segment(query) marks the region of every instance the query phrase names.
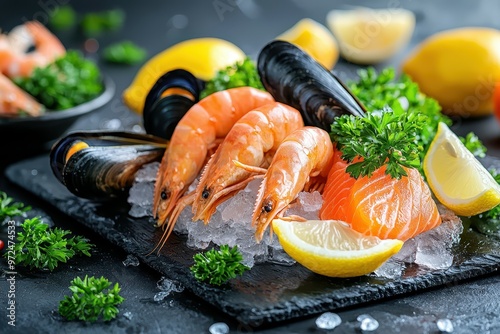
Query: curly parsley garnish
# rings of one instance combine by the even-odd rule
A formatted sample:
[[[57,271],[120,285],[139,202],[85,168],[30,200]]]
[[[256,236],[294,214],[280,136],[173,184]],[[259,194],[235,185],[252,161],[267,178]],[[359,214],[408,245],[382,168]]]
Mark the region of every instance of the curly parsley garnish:
[[[79,52],[73,51],[69,51],[53,63],[41,68],[36,68],[30,77],[14,79],[15,83],[34,97],[47,108],[51,110],[61,110],[70,108],[79,105],[96,97],[102,92],[104,88],[99,70],[95,63],[84,58]]]
[[[0,223],[5,220],[5,218],[9,217],[13,217],[21,215],[25,212],[29,211],[31,208],[30,206],[26,206],[22,203],[18,202],[12,202],[15,201],[4,192],[0,190]]]
[[[415,139],[417,145],[423,147],[419,154],[422,161],[431,143],[437,132],[438,125],[441,121],[450,126],[452,123],[451,119],[441,113],[441,108],[437,101],[427,96],[419,91],[418,84],[412,81],[411,78],[404,74],[397,79],[395,69],[390,67],[384,69],[378,73],[373,67],[365,69],[358,70],[359,79],[348,84],[351,91],[366,107],[368,111],[381,110],[388,107],[396,112],[403,112],[420,114],[426,117],[425,122],[420,123],[421,128]],[[472,132],[464,138],[460,138],[465,145],[475,156],[484,157],[486,149],[479,139]]]
[[[72,296],[66,296],[59,304],[59,314],[69,320],[79,320],[91,322],[97,321],[101,315],[105,322],[114,319],[119,313],[117,306],[123,302],[124,298],[119,295],[120,289],[118,282],[110,289],[111,283],[104,277],[99,278],[91,277],[90,278],[86,275],[83,281],[79,276],[72,280],[69,289],[73,292]]]
[[[351,115],[344,115],[340,117],[332,124],[331,133],[332,140],[342,152],[342,159],[352,162],[356,159],[363,158],[357,162],[351,163],[346,170],[352,177],[357,178],[364,176],[370,177],[375,170],[387,164],[386,173],[395,178],[408,175],[403,167],[417,168],[421,167],[420,153],[422,148],[418,143],[417,139],[427,117],[417,113],[386,109],[382,111],[370,112],[364,117],[358,117]]]
[[[26,219],[21,226],[22,231],[17,234],[17,241],[14,248],[15,252],[15,261],[17,265],[29,266],[31,268],[54,270],[60,262],[64,262],[76,255],[83,255],[90,256],[89,252],[92,246],[82,236],[66,237],[72,232],[58,228],[50,229],[48,225],[44,224],[40,217],[36,217],[31,219]]]
[[[203,98],[215,92],[238,87],[248,86],[263,90],[265,90],[261,82],[255,63],[248,56],[243,62],[239,62],[222,70],[218,71],[214,78],[207,82],[205,88],[201,93],[200,98]]]
[[[242,255],[236,246],[230,249],[228,245],[222,245],[219,250],[213,249],[203,253],[196,253],[193,258],[195,262],[193,266],[190,269],[196,279],[200,281],[204,281],[216,285],[220,285],[242,274],[250,268],[242,264]]]

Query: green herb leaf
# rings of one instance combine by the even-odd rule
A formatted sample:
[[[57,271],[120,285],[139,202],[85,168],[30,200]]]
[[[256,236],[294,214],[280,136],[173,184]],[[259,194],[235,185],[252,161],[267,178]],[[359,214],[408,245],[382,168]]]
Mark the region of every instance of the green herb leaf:
[[[57,6],[50,16],[50,21],[49,23],[51,27],[57,30],[66,30],[71,28],[75,25],[77,17],[76,13],[70,5],[66,5],[62,6]]]
[[[485,158],[487,149],[479,139],[474,133],[471,132],[467,134],[465,138],[463,137],[458,137],[461,141],[470,152],[475,156],[481,158]]]
[[[18,78],[14,79],[15,83],[33,96],[46,107],[51,110],[61,110],[70,108],[79,105],[96,97],[103,91],[103,85],[99,69],[96,64],[82,57],[81,54],[75,51],[69,51],[62,57],[45,67],[35,69],[30,77],[26,78]]]
[[[206,83],[205,89],[201,93],[200,97],[203,98],[215,92],[233,88],[246,86],[253,87],[258,89],[265,90],[259,77],[255,63],[248,57],[243,62],[239,62],[222,70],[218,71],[214,78]]]
[[[146,58],[147,54],[146,50],[138,46],[130,41],[125,41],[117,43],[108,46],[104,51],[103,56],[105,60],[112,63],[125,64],[129,64],[129,65],[142,62]]]
[[[84,16],[81,22],[81,27],[84,34],[89,37],[95,37],[107,31],[115,31],[121,28],[125,20],[125,12],[119,9],[110,10],[99,12],[89,13]]]
[[[31,219],[26,219],[21,226],[22,231],[17,233],[17,241],[14,248],[15,252],[15,261],[17,265],[29,266],[31,268],[43,269],[45,268],[51,271],[57,267],[60,262],[66,263],[71,258],[76,255],[83,255],[90,256],[90,250],[93,245],[88,243],[85,239],[79,236],[70,238],[66,237],[72,232],[57,228],[49,229],[48,225],[44,224],[40,217],[36,217]]]
[[[485,212],[478,215],[479,218],[486,221],[487,222],[495,222],[497,226],[498,225],[500,224],[500,205],[497,205],[497,206]],[[492,175],[496,182],[500,184],[500,175],[496,170],[492,169],[488,171]],[[497,232],[499,231],[494,231]]]
[[[31,206],[26,206],[22,203],[18,202],[13,202],[13,199],[4,192],[0,191],[0,222],[4,221],[8,217],[12,217],[21,215],[25,212],[31,210]]]
[[[419,91],[418,83],[413,82],[407,75],[402,75],[399,79],[395,79],[396,73],[394,68],[387,68],[378,73],[372,67],[358,71],[359,81],[349,83],[349,88],[360,100],[365,105],[368,110],[381,110],[385,107],[389,107],[394,110],[403,110],[409,113],[416,113],[425,115],[427,118],[416,138],[417,144],[424,149],[420,152],[420,159],[423,160],[426,152],[436,133],[439,122],[443,122],[451,126],[451,120],[446,116],[441,113],[441,108],[436,100],[426,96]]]
[[[77,320],[95,322],[101,315],[104,321],[109,321],[115,318],[119,312],[117,306],[123,302],[124,298],[119,295],[120,289],[118,282],[110,289],[111,283],[104,277],[99,278],[91,277],[90,278],[86,275],[84,279],[77,277],[72,281],[69,289],[73,292],[72,296],[65,296],[63,300],[59,302],[59,314],[69,320]]]
[[[203,253],[194,254],[194,264],[190,269],[196,279],[200,281],[204,281],[216,285],[220,285],[242,274],[250,268],[242,264],[241,262],[243,258],[236,245],[230,249],[228,245],[222,245],[218,251],[213,249]]]
[[[419,154],[422,148],[418,143],[417,138],[426,120],[425,116],[417,113],[407,112],[403,110],[396,111],[386,110],[367,113],[366,117],[356,117],[352,115],[344,115],[340,117],[332,124],[331,133],[332,140],[342,152],[342,158],[352,163],[355,159],[362,158],[361,161],[350,164],[346,170],[352,177],[357,178],[364,176],[370,177],[375,170],[387,164],[386,173],[395,179],[408,175],[402,167],[416,168],[420,167],[421,163]]]

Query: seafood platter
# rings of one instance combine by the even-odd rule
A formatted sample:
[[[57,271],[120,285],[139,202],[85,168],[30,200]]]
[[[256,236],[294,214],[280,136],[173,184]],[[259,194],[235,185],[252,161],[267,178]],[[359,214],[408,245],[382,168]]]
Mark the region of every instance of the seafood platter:
[[[424,97],[418,91],[387,106],[376,108],[355,89],[343,82],[308,52],[286,40],[276,39],[264,46],[258,54],[253,75],[258,76],[258,87],[243,84],[203,94],[210,83],[200,75],[181,66],[162,72],[135,102],[141,109],[144,133],[121,131],[77,131],[58,138],[49,155],[11,165],[5,172],[9,179],[37,195],[146,264],[240,322],[254,326],[287,320],[441,286],[496,271],[500,263],[500,240],[475,225],[500,203],[500,187],[494,177],[500,168],[500,160],[484,155],[478,158],[451,129],[451,121],[438,121],[430,131],[424,104],[418,113],[410,112],[410,107]],[[239,250],[244,271],[219,284],[196,276],[192,261],[202,252],[227,246]]]

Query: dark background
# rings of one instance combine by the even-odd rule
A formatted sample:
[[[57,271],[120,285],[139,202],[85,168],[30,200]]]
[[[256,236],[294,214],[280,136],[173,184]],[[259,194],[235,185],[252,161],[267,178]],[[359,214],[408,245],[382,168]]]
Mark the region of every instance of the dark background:
[[[15,329],[8,326],[5,314],[7,285],[4,279],[0,280],[0,333],[6,329],[20,333],[47,332],[207,333],[210,324],[222,320],[231,326],[231,332],[294,333],[321,333],[315,329],[314,317],[261,329],[250,328],[231,320],[188,292],[174,293],[160,303],[153,302],[153,295],[160,291],[155,285],[161,276],[144,265],[126,268],[121,262],[127,257],[121,250],[110,245],[93,232],[80,226],[77,222],[61,214],[40,199],[9,183],[3,175],[4,168],[13,162],[46,152],[34,152],[27,147],[0,155],[0,189],[19,200],[45,211],[57,225],[85,236],[98,246],[91,258],[78,258],[50,273],[23,274],[17,277],[16,286],[17,320]],[[431,34],[446,29],[464,26],[483,26],[500,28],[500,2],[494,0],[486,1],[305,1],[228,1],[93,1],[41,0],[37,1],[2,1],[0,13],[0,28],[7,31],[26,20],[37,19],[44,23],[56,3],[69,4],[80,13],[117,8],[123,8],[126,13],[125,26],[119,31],[105,34],[98,38],[101,50],[111,43],[128,39],[147,49],[151,56],[180,41],[191,38],[212,36],[230,40],[254,58],[267,42],[290,27],[302,18],[308,17],[325,24],[326,13],[333,8],[344,9],[359,5],[368,5],[375,8],[400,7],[411,9],[417,16],[416,29],[410,45],[387,63],[377,66],[398,65],[417,43]],[[367,312],[380,321],[379,333],[437,333],[435,322],[438,318],[448,317],[455,323],[455,333],[500,333],[500,322],[498,318],[500,283],[498,275],[491,276],[400,298],[339,311],[344,323],[333,333],[356,333],[356,316]],[[70,291],[66,288],[74,277],[86,274],[106,277],[122,286],[122,294],[126,300],[121,306],[119,318],[108,324],[99,323],[91,325],[61,321],[56,312],[58,303]],[[103,71],[113,79],[117,88],[115,96],[106,106],[88,116],[83,117],[70,129],[137,129],[141,122],[140,117],[130,111],[121,103],[121,92],[129,85],[140,66],[120,66],[101,63],[99,52],[87,55],[98,61]],[[490,155],[500,156],[499,125],[492,116],[479,119],[456,120],[453,129],[461,135],[473,129],[488,147]],[[84,40],[77,30],[58,34],[67,48],[82,49]],[[354,77],[357,66],[340,61],[333,70],[345,79]],[[217,3],[225,5],[228,11],[217,13]],[[126,312],[132,312],[131,320],[122,315]],[[16,143],[7,140],[7,146],[16,147]]]

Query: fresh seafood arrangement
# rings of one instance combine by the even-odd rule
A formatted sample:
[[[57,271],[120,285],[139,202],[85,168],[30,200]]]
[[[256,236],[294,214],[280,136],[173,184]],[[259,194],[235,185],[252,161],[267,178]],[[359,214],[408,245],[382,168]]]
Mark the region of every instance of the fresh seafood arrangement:
[[[165,230],[153,251],[168,247],[168,239],[184,209],[193,210],[193,221],[201,220],[210,225],[216,208],[241,191],[254,179],[260,183],[251,220],[257,243],[261,241],[266,231],[272,232],[274,220],[281,241],[287,245],[286,249],[301,264],[301,258],[325,253],[322,261],[344,264],[351,268],[343,271],[318,269],[313,271],[330,276],[346,277],[364,275],[374,270],[400,249],[403,242],[440,225],[442,220],[431,190],[414,164],[405,164],[401,151],[394,152],[386,159],[403,161],[403,167],[383,166],[361,177],[351,175],[353,165],[364,162],[370,163],[371,156],[346,158],[342,146],[338,147],[330,133],[333,124],[341,118],[346,122],[362,119],[376,128],[378,113],[369,114],[363,105],[340,80],[301,49],[286,41],[276,40],[265,46],[258,56],[257,70],[266,91],[244,86],[215,92],[200,100],[205,81],[182,69],[173,69],[159,77],[147,96],[142,110],[145,130],[156,136],[121,133],[77,133],[61,139],[52,150],[51,165],[55,175],[76,195],[89,198],[104,198],[123,194],[132,184],[135,172],[143,165],[161,159],[155,183],[152,212],[157,225]],[[337,235],[335,242],[321,241],[298,228],[305,218],[285,213],[303,191],[322,193],[324,202],[319,214],[322,221],[309,221],[308,224],[326,224],[310,231],[325,229],[322,235]],[[357,255],[360,251],[370,253],[370,265],[359,266]],[[349,261],[339,260],[337,246],[351,256]],[[407,121],[395,111],[391,117],[398,118],[398,124]],[[305,238],[294,246],[293,238]],[[460,221],[455,215],[445,221]],[[319,268],[305,260],[308,268]],[[379,122],[392,122],[381,117]],[[394,178],[395,170],[402,174]],[[345,125],[354,128],[358,125]]]

